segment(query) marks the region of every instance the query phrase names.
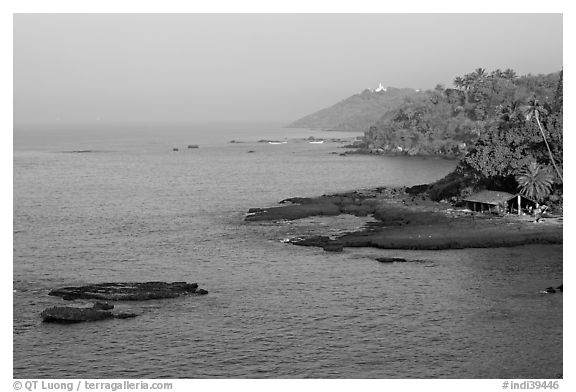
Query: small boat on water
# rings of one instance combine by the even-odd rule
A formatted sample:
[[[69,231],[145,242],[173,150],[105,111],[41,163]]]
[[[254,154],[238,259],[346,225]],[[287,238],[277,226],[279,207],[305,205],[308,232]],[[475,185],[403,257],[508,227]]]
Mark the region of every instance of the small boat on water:
[[[268,141],[268,144],[286,144],[289,142],[285,141]]]
[[[310,144],[320,144],[324,143],[324,140],[319,140],[315,141],[309,141]]]

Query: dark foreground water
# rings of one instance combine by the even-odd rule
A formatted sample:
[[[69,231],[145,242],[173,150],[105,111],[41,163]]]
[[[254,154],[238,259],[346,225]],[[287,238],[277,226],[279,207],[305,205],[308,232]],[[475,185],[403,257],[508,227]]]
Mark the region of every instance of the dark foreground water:
[[[147,378],[237,378],[334,377],[357,378],[553,378],[562,372],[562,294],[540,295],[539,289],[562,283],[562,246],[546,246],[438,251],[391,251],[372,249],[348,249],[339,254],[284,244],[280,240],[295,235],[352,229],[364,223],[356,217],[314,218],[288,223],[243,223],[247,208],[270,205],[285,198],[383,185],[418,184],[438,179],[454,168],[454,162],[432,159],[337,156],[339,143],[316,145],[292,140],[282,145],[255,143],[260,139],[315,136],[338,137],[351,135],[259,126],[198,126],[188,129],[181,127],[113,127],[106,130],[51,129],[40,131],[16,130],[14,152],[14,378],[107,378],[124,377]],[[39,315],[44,308],[63,302],[46,294],[54,287],[94,282],[153,280],[197,282],[211,292],[208,296],[136,303],[118,303],[117,308],[142,314],[134,319],[67,325],[42,324]],[[374,257],[393,256],[427,260],[423,263],[379,264]],[[200,149],[185,149],[190,143],[200,144]],[[232,138],[248,143],[227,144]],[[93,150],[84,154],[68,151]]]

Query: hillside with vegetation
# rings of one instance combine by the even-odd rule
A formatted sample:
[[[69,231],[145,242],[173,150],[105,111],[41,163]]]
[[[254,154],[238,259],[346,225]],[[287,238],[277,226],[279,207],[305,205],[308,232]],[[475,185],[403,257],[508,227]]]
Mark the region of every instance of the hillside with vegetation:
[[[514,71],[510,70],[503,71],[497,70],[489,74],[480,68],[475,71],[455,79],[453,89],[439,85],[434,89],[408,97],[398,106],[386,112],[365,132],[363,151],[374,153],[390,153],[412,155],[436,155],[452,157],[460,157],[467,153],[472,145],[505,114],[528,104],[530,99],[535,99],[544,104],[549,104],[554,96],[559,74],[517,77]]]
[[[305,128],[325,130],[350,131],[355,131],[362,132],[368,129],[372,125],[385,113],[393,109],[404,102],[405,99],[419,94],[416,90],[410,89],[400,89],[389,87],[385,89],[378,89],[374,90],[366,89],[362,93],[354,95],[332,106],[306,116],[288,125],[288,127],[295,128]]]
[[[457,170],[435,184],[413,188],[412,192],[426,192],[434,200],[457,200],[480,189],[497,189],[514,193],[519,191],[534,201],[546,201],[561,206],[562,197],[563,139],[563,71],[549,74],[519,76],[511,69],[488,72],[481,67],[472,72],[455,78],[452,87],[437,85],[435,89],[424,91],[391,88],[365,91],[292,123],[290,127],[304,127],[329,130],[361,130],[365,132],[363,139],[354,144],[357,153],[438,156],[459,159]]]
[[[466,196],[480,189],[498,189],[514,193],[519,191],[534,201],[551,203],[560,208],[562,204],[563,164],[563,72],[546,75],[516,77],[513,71],[502,73],[498,71],[488,74],[479,69],[472,73],[455,79],[456,94],[446,89],[428,93],[430,97],[437,96],[428,103],[422,104],[418,107],[426,107],[417,118],[416,124],[434,124],[426,119],[436,116],[445,116],[445,130],[436,127],[436,132],[448,136],[445,143],[467,142],[466,148],[460,152],[460,158],[457,169],[442,180],[430,185],[414,189],[415,193],[425,191],[434,200],[455,200]],[[434,127],[414,126],[407,130],[417,134]],[[378,129],[371,129],[367,136],[367,140],[379,135]],[[446,107],[449,96],[458,96],[456,100],[448,103],[453,109],[452,113]],[[390,134],[388,128],[378,128],[386,135]],[[457,119],[459,126],[448,126]],[[397,124],[398,115],[393,118],[392,124]],[[469,139],[464,139],[465,135],[475,135]],[[412,103],[407,103],[405,107],[411,107]],[[430,109],[431,105],[439,109]]]

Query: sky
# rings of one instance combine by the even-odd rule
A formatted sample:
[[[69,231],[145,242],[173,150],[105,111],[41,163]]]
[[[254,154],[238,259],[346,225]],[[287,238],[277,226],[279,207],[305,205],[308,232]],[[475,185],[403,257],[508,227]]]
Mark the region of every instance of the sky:
[[[288,123],[381,83],[386,86],[428,89],[439,83],[449,86],[455,77],[482,67],[488,70],[512,68],[519,74],[556,72],[563,68],[562,14],[15,14],[13,42],[14,123],[174,122],[179,123],[228,122],[269,122]]]

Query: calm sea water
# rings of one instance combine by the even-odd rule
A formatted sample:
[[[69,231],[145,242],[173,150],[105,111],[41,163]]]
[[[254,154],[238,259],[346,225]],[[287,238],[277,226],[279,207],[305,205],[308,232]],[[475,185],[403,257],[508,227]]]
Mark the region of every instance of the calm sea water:
[[[562,372],[562,294],[544,295],[537,291],[562,282],[562,246],[546,246],[438,251],[402,251],[350,248],[339,254],[285,244],[280,240],[294,235],[331,232],[358,228],[366,221],[355,217],[313,218],[287,223],[244,223],[244,213],[251,207],[269,206],[285,198],[384,185],[411,185],[434,181],[452,170],[454,162],[438,159],[337,156],[339,143],[310,144],[296,139],[281,145],[257,143],[259,139],[318,137],[349,137],[354,135],[254,125],[209,125],[201,126],[143,126],[18,129],[14,135],[14,364],[14,378],[159,378],[334,378],[553,378]],[[66,325],[42,324],[39,312],[62,301],[47,295],[51,288],[95,282],[153,280],[198,282],[210,295],[139,303],[119,303],[116,308],[141,314],[135,319]],[[393,256],[428,260],[424,263],[379,264],[374,257]],[[188,150],[186,144],[200,144],[200,149]],[[231,138],[246,143],[229,144]],[[69,151],[93,150],[87,154]]]

